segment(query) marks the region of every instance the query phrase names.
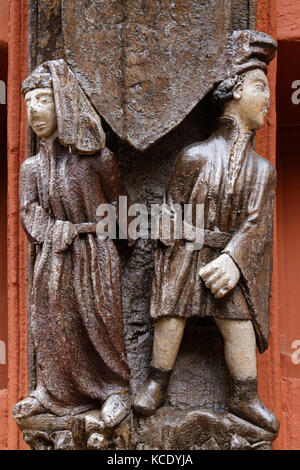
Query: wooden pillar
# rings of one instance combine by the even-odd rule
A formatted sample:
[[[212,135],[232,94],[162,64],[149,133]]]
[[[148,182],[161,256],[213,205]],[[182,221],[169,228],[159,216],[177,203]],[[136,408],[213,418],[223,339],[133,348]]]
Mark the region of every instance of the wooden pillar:
[[[8,368],[8,425],[7,448],[12,449],[26,448],[15,423],[11,416],[12,407],[19,400],[26,396],[27,386],[27,346],[26,271],[26,240],[19,223],[18,200],[18,177],[20,164],[26,158],[26,139],[27,129],[25,108],[20,92],[20,86],[27,73],[27,0],[10,0],[9,60],[8,79],[8,203],[7,207],[8,221],[8,355],[9,359]],[[282,407],[281,388],[280,346],[278,266],[277,232],[275,229],[274,248],[274,270],[271,305],[271,324],[270,349],[259,358],[260,393],[265,403],[282,419],[281,413]],[[267,157],[275,164],[276,154],[276,111],[275,100],[276,60],[270,66],[269,77],[272,96],[270,112],[266,125],[263,130],[258,133],[257,140],[257,152]],[[276,38],[277,33],[276,29],[277,15],[276,0],[258,0],[257,15],[257,29],[265,32]],[[275,443],[274,448],[282,448],[283,436],[281,431]],[[5,399],[0,395],[0,400]],[[0,438],[0,448],[2,443]]]

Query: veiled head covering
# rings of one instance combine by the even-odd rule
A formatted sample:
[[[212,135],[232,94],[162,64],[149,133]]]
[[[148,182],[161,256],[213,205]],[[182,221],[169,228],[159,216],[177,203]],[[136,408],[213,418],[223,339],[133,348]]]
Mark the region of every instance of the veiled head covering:
[[[63,59],[45,62],[36,68],[33,72],[22,84],[22,92],[24,96],[29,91],[38,88],[52,87],[53,91],[57,117],[58,137],[61,144],[69,148],[72,153],[77,154],[93,154],[105,147],[105,134],[102,128],[100,116],[94,109],[81,87],[74,74]]]

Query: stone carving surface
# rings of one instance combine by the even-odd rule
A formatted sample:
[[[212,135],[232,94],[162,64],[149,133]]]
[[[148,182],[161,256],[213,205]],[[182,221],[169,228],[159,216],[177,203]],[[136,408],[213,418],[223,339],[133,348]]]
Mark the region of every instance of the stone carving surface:
[[[260,48],[262,39],[266,45],[258,57],[254,55],[255,65],[264,70],[275,46],[271,38],[258,35],[254,37],[246,31],[226,38],[229,30],[253,27],[255,22],[255,1],[209,2],[172,2],[154,3],[136,1],[118,2],[95,1],[89,2],[56,2],[54,7],[43,0],[29,0],[31,11],[31,67],[52,59],[66,58],[77,81],[77,87],[83,94],[82,99],[88,98],[104,119],[103,124],[106,135],[106,146],[116,156],[133,201],[147,204],[160,203],[176,157],[182,148],[206,139],[215,128],[212,122],[216,112],[206,94],[220,81],[238,74],[249,61],[254,47]],[[166,393],[166,402],[151,417],[125,416],[120,413],[121,423],[112,428],[106,427],[99,407],[71,415],[58,416],[45,409],[37,414],[14,413],[27,443],[35,449],[194,449],[198,450],[239,449],[270,449],[277,431],[270,432],[232,414],[229,410],[231,394],[231,380],[228,368],[224,360],[224,342],[215,322],[201,318],[194,318],[187,321],[182,342]],[[151,240],[139,240],[133,249],[117,243],[123,269],[122,288],[126,349],[131,375],[131,398],[137,396],[148,374],[151,357],[153,327],[149,319],[155,243]],[[35,391],[39,376],[38,360],[32,352],[30,374],[31,389]],[[34,244],[30,248],[30,258],[34,273],[36,249]],[[171,30],[174,41],[165,41]],[[154,7],[160,9],[160,15],[153,16]],[[34,339],[35,332],[30,321],[29,328]],[[138,149],[146,149],[153,143],[152,147],[142,153]],[[77,157],[71,145],[72,158]],[[35,17],[43,20],[35,24]],[[69,136],[75,133],[69,127]]]
[[[222,52],[230,28],[231,10],[228,0],[217,1],[179,0],[175,2],[164,2],[137,0],[85,0],[79,3],[72,0],[64,0],[62,24],[67,62],[71,65],[84,89],[100,113],[117,134],[138,149],[144,150],[179,124],[212,87],[215,77],[215,69],[216,63]]]
[[[135,435],[136,443],[136,448],[142,450],[152,449],[163,450],[175,450],[179,449],[198,450],[271,450],[272,443],[276,436],[274,434],[260,428],[229,413],[217,413],[210,410],[206,410],[184,411],[167,407],[162,407],[155,416],[148,418],[138,418],[138,422],[136,426],[137,431]]]
[[[82,413],[78,415],[58,417],[52,414],[39,414],[29,417],[17,419],[17,422],[22,431],[25,442],[34,450],[105,450],[110,448],[123,450],[130,448],[130,426],[128,417],[115,429],[108,429],[101,419],[99,409],[92,412]]]
[[[276,184],[276,172],[273,166],[254,152],[252,141],[256,130],[263,126],[270,102],[270,94],[265,71],[276,50],[276,43],[266,34],[249,31],[234,31],[230,37],[222,61],[230,64],[229,71],[235,73],[216,85],[210,96],[211,106],[215,106],[221,116],[216,122],[214,131],[208,139],[194,144],[182,150],[178,157],[168,184],[164,200],[172,213],[173,228],[167,237],[161,236],[156,251],[150,315],[155,322],[152,358],[149,377],[134,399],[133,407],[137,415],[148,417],[153,415],[166,401],[169,383],[181,343],[187,319],[198,317],[204,319],[213,318],[223,337],[225,345],[225,359],[231,378],[231,390],[228,405],[229,412],[275,435],[279,429],[278,419],[260,401],[257,390],[256,344],[261,353],[268,347],[269,333],[269,302],[272,267],[273,210]],[[196,225],[196,205],[203,207],[204,240],[200,247],[193,243],[190,230],[186,231],[183,213],[179,218],[175,206],[182,209],[188,205],[193,208],[194,215],[188,226]],[[175,236],[178,218],[184,229],[181,238]],[[235,445],[242,446],[244,437],[238,433]],[[187,368],[180,367],[183,375]]]
[[[20,214],[23,227],[31,244],[36,248],[30,292],[31,331],[36,359],[37,374],[35,387],[27,398],[15,405],[13,414],[21,425],[29,418],[36,424],[36,416],[41,416],[41,423],[50,422],[57,417],[65,417],[68,427],[54,431],[49,438],[55,448],[74,447],[79,433],[70,428],[80,426],[80,420],[73,419],[73,415],[95,409],[99,411],[103,426],[109,429],[115,428],[129,413],[129,373],[124,342],[119,257],[112,239],[102,240],[96,236],[97,210],[99,205],[108,202],[118,208],[119,195],[127,196],[114,155],[106,146],[100,118],[91,106],[72,72],[62,59],[41,64],[24,82],[22,90],[25,97],[29,121],[33,130],[41,140],[38,154],[24,161],[20,173]],[[31,429],[26,440],[40,440],[46,431],[41,429],[41,435]],[[87,436],[88,440],[100,442],[100,429],[98,438]],[[49,411],[53,416],[47,420]]]

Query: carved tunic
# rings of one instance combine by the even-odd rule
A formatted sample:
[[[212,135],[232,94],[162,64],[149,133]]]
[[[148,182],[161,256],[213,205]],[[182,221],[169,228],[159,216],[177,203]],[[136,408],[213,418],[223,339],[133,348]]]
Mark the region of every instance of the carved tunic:
[[[68,222],[75,224],[87,222],[96,222],[96,210],[99,204],[107,202],[117,203],[119,195],[127,195],[121,181],[119,171],[114,155],[106,148],[94,155],[88,156],[71,155],[56,139],[51,150],[42,141],[39,153],[23,162],[20,175],[20,208],[22,224],[31,242],[37,245],[37,254],[34,267],[32,289],[30,293],[31,305],[31,329],[37,362],[37,387],[32,394],[46,409],[58,415],[81,412],[99,406],[109,395],[127,391],[129,375],[124,344],[119,259],[115,245],[112,240],[102,241],[93,233],[79,234],[65,251],[56,253],[53,246],[53,237],[62,235]]]
[[[252,146],[253,133],[248,134],[239,153],[235,154],[235,144],[238,138],[239,131],[233,118],[220,118],[219,126],[209,139],[184,149],[178,157],[174,170],[166,191],[166,202],[170,205],[175,204],[204,204],[204,225],[210,236],[204,243],[203,249],[196,251],[189,251],[184,248],[185,241],[172,241],[167,247],[161,243],[156,252],[155,263],[155,272],[151,305],[151,317],[155,319],[166,316],[190,317],[194,316],[252,320],[256,334],[258,347],[261,352],[267,348],[269,332],[269,297],[272,269],[273,208],[276,182],[276,172],[271,163],[257,155]],[[240,269],[241,277],[237,286],[223,298],[216,300],[199,276],[199,270],[222,253],[228,253]]]

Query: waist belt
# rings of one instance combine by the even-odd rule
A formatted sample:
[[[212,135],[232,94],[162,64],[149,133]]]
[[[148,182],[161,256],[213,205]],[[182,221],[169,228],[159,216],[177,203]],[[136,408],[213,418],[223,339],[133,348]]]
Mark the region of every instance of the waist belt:
[[[74,225],[76,229],[79,234],[94,233],[96,233],[96,228],[97,224],[95,223],[81,223],[77,224],[74,224]]]
[[[205,229],[204,232],[204,241],[203,246],[214,248],[224,248],[231,238],[232,236],[231,234],[224,232],[217,231],[213,231]],[[79,224],[75,224],[76,229],[79,234],[96,233],[96,229],[97,223],[81,223]]]
[[[226,244],[228,243],[232,236],[231,234],[225,232],[213,231],[205,229],[204,232],[204,241],[203,246],[214,248],[225,248]]]

